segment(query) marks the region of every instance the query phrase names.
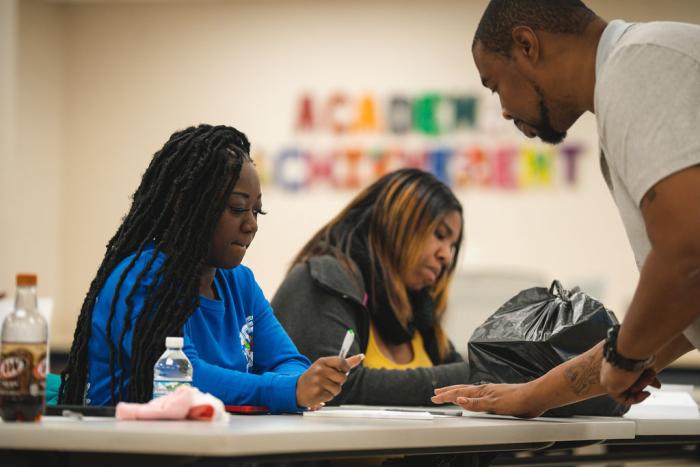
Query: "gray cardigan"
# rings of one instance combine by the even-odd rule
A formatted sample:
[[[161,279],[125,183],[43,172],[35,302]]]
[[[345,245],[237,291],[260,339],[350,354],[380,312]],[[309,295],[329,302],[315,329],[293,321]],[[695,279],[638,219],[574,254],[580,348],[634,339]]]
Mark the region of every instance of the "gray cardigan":
[[[300,351],[312,361],[324,356],[337,355],[347,329],[353,329],[356,338],[348,354],[352,355],[366,351],[369,338],[370,313],[363,303],[365,290],[361,289],[362,280],[357,278],[333,256],[315,256],[305,263],[296,265],[287,276],[271,301],[272,307],[278,319]],[[403,370],[370,369],[360,366],[351,371],[341,393],[330,404],[406,405],[432,405],[430,399],[435,388],[470,382],[468,365],[450,343],[450,352],[444,363],[430,368]]]

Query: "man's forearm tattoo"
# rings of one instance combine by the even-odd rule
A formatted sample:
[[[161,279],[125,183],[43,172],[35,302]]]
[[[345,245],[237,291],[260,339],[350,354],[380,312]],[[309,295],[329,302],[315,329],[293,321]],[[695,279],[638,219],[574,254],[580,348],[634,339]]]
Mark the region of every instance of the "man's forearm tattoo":
[[[573,391],[577,395],[585,395],[590,391],[591,387],[595,385],[599,382],[599,378],[601,366],[601,360],[600,355],[589,355],[585,360],[565,370],[565,375],[568,382]]]

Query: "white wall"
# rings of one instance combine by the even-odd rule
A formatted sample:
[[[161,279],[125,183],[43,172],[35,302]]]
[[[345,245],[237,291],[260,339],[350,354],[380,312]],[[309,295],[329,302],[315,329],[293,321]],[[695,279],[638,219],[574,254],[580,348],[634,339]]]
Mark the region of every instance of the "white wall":
[[[416,93],[428,90],[484,93],[469,55],[469,44],[486,1],[427,0],[397,1],[321,2],[309,0],[266,0],[254,1],[161,3],[135,2],[61,3],[21,6],[20,34],[28,45],[20,46],[20,75],[32,82],[20,89],[19,152],[32,156],[25,161],[40,188],[28,201],[32,231],[11,233],[9,244],[16,253],[30,249],[25,264],[47,278],[43,290],[57,297],[53,335],[54,345],[68,346],[79,307],[104,251],[104,246],[120,221],[150,157],[174,130],[197,122],[230,123],[246,132],[256,146],[270,151],[301,137],[293,131],[295,102],[301,92],[311,90],[322,96],[337,89],[352,94],[368,91],[383,96],[396,92]],[[583,142],[588,149],[581,161],[579,184],[573,188],[527,191],[468,190],[457,193],[465,205],[467,230],[462,267],[469,270],[503,270],[536,271],[546,278],[559,277],[567,285],[580,283],[598,291],[606,303],[618,312],[626,307],[638,275],[617,212],[599,174],[594,119],[587,114],[571,130],[571,139]],[[255,272],[268,297],[274,293],[292,256],[310,234],[337,211],[353,193],[320,190],[292,195],[268,186],[263,201],[270,214],[261,220],[260,232],[245,261]],[[700,23],[700,4],[693,0],[663,2],[631,0],[612,2],[597,0],[588,3],[604,17],[643,20],[662,18]],[[507,123],[498,137],[514,141],[523,141]],[[3,266],[1,287],[13,289],[6,276],[13,269]],[[36,111],[39,100],[48,102],[47,110]],[[486,103],[496,98],[483,94]]]
[[[14,205],[11,200],[14,189],[15,143],[16,61],[17,7],[16,0],[0,0],[0,168],[0,233],[0,293],[4,290],[4,285],[10,283],[11,272],[10,255],[13,247],[11,243],[15,236],[9,234],[15,215]]]
[[[0,288],[12,294],[14,290],[15,272],[38,272],[40,293],[61,299],[59,256],[61,250],[60,219],[59,215],[62,205],[63,128],[65,91],[64,80],[65,63],[64,54],[63,7],[32,0],[18,2],[3,1],[2,6],[7,10],[0,12],[3,21],[2,56],[2,136],[2,174],[0,178],[2,198],[0,204],[2,208],[0,276]]]

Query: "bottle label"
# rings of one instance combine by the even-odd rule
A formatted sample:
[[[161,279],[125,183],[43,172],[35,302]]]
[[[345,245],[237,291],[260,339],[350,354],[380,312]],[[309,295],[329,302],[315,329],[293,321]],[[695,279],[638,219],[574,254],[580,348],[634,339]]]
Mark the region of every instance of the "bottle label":
[[[45,395],[45,382],[47,370],[47,343],[30,344],[26,343],[10,343],[4,342],[2,346],[2,352],[0,356],[0,395],[7,396],[21,396],[25,395],[36,396]]]
[[[175,391],[179,386],[191,386],[191,381],[187,380],[158,379],[154,379],[153,386],[153,399],[159,397],[164,396]]]

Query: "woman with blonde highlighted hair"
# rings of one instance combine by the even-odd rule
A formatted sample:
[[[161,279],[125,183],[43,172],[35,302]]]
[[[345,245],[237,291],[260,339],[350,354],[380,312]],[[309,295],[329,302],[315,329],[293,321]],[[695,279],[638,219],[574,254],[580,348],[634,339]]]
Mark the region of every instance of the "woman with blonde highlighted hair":
[[[447,302],[448,287],[455,268],[463,233],[462,207],[448,186],[427,172],[415,169],[402,169],[385,175],[357,195],[340,213],[313,236],[297,255],[288,274],[272,301],[276,315],[301,352],[313,360],[321,356],[337,355],[347,329],[352,329],[356,337],[349,354],[365,353],[363,365],[351,372],[342,391],[331,403],[411,405],[428,405],[435,388],[469,381],[468,367],[449,341],[441,325]]]

